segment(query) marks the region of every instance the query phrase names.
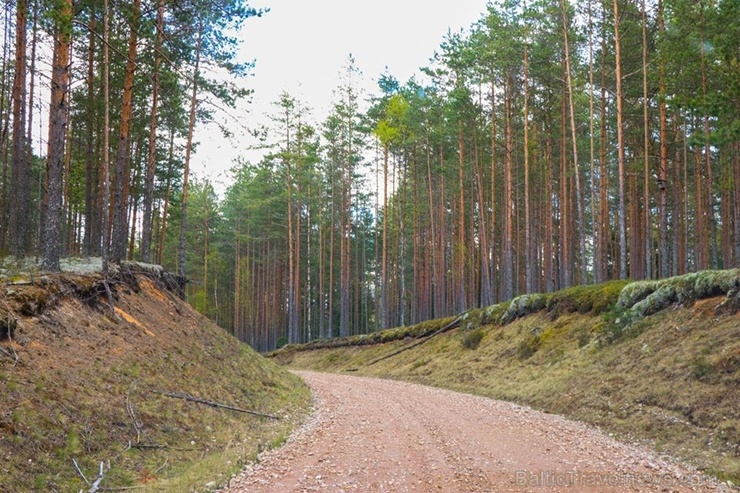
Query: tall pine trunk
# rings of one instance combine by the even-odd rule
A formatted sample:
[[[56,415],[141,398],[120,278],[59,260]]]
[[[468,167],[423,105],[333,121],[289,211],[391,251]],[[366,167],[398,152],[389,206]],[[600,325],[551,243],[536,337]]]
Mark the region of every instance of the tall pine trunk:
[[[625,193],[625,157],[624,140],[623,117],[623,96],[621,50],[621,42],[620,17],[618,0],[613,0],[615,59],[616,93],[617,107],[617,129],[618,183],[619,183],[618,200],[619,255],[619,275],[620,279],[625,279],[628,277],[627,266],[627,239],[626,216]]]
[[[577,233],[579,244],[579,251],[581,280],[581,284],[586,284],[588,280],[587,271],[585,228],[585,218],[578,157],[577,136],[573,90],[569,42],[568,34],[569,26],[567,15],[567,3],[562,0],[562,15],[567,84],[572,148],[574,174],[576,194]]]
[[[159,101],[160,81],[160,70],[162,58],[161,52],[163,39],[164,25],[164,0],[158,0],[157,8],[154,62],[152,78],[152,97],[149,134],[149,143],[144,192],[142,225],[141,258],[143,262],[149,262],[150,258],[152,233],[152,212],[157,146],[157,118]]]
[[[667,95],[666,86],[666,76],[665,59],[661,52],[659,63],[659,84],[660,156],[658,182],[659,200],[659,223],[660,270],[659,277],[670,277],[669,239],[668,234],[668,176],[667,107],[665,99]],[[660,40],[665,40],[664,5],[663,0],[659,0],[657,18]]]
[[[505,151],[504,174],[503,215],[503,241],[502,264],[502,300],[510,300],[514,294],[514,260],[513,256],[514,226],[513,167],[513,136],[512,111],[512,101],[511,72],[506,72],[504,93],[505,103]]]
[[[196,119],[198,87],[201,52],[202,47],[203,23],[202,19],[198,19],[198,25],[197,38],[195,50],[195,60],[192,81],[188,130],[185,152],[185,158],[183,174],[181,205],[181,219],[178,250],[178,274],[184,278],[186,274],[186,240],[188,205],[188,189],[193,137]]]
[[[650,176],[650,129],[649,110],[648,87],[648,67],[647,24],[645,0],[641,0],[642,42],[643,110],[643,134],[644,172],[643,195],[643,209],[644,217],[643,222],[644,256],[645,260],[644,267],[644,277],[648,279],[652,277],[651,219],[650,210],[650,196],[649,192]]]
[[[18,0],[16,6],[15,70],[12,91],[13,118],[12,139],[11,185],[13,193],[13,205],[10,209],[10,252],[17,257],[22,257],[27,253],[30,233],[28,216],[30,212],[30,158],[25,140],[26,134],[26,84],[27,20],[28,8],[26,0]]]
[[[136,68],[137,45],[141,0],[134,0],[132,7],[131,29],[129,34],[128,47],[121,107],[121,115],[117,156],[116,161],[111,248],[111,261],[120,262],[126,255],[126,251],[128,232],[127,209],[128,200],[127,193],[129,179],[128,175],[130,147],[130,127],[133,109],[133,96],[134,76]]]
[[[46,196],[46,206],[44,228],[44,247],[42,267],[47,271],[60,271],[62,192],[62,181],[65,144],[68,121],[67,121],[69,98],[71,28],[72,14],[72,0],[63,0],[59,4],[54,36],[54,57],[52,66],[49,126],[49,139],[47,163],[48,182]]]

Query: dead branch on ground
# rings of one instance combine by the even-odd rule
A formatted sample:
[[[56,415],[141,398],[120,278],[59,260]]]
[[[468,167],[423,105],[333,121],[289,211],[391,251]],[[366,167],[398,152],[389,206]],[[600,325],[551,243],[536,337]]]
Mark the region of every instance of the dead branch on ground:
[[[76,459],[73,458],[72,461],[75,468],[77,472],[85,482],[86,484],[90,485],[90,483],[87,479],[84,474],[81,470],[77,462],[76,463]]]
[[[133,426],[136,433],[136,444],[139,444],[140,440],[141,433],[143,426],[141,422],[137,420],[135,413],[134,405],[131,403],[130,398],[131,389],[133,388],[136,382],[134,380],[129,387],[126,397],[126,409],[129,416],[132,420]]]
[[[280,419],[277,415],[262,413],[216,402],[198,398],[186,393],[176,393],[157,390],[152,390],[152,392],[173,398],[180,399],[205,405],[216,408],[220,408],[253,415],[266,418],[278,420]]]
[[[104,463],[102,460],[100,463],[99,469],[99,473],[98,475],[92,484],[90,489],[88,493],[95,493],[99,490],[100,484],[104,478]]]
[[[406,346],[390,354],[377,358],[366,365],[367,366],[373,365],[379,362],[397,355],[411,349],[419,346],[427,342],[436,336],[458,327],[462,319],[463,315],[458,315],[453,321],[424,338]]]

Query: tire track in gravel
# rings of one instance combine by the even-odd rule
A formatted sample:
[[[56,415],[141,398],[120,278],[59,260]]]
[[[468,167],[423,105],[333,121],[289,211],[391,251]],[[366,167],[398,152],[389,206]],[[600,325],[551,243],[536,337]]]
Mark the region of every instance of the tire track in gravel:
[[[645,450],[618,442],[589,426],[513,404],[425,386],[372,378],[307,372],[299,372],[315,393],[315,411],[307,423],[291,436],[284,447],[261,454],[259,463],[249,466],[229,483],[222,493],[391,492],[397,493],[458,492],[480,493],[509,492],[714,492],[737,491],[679,465],[664,460]]]

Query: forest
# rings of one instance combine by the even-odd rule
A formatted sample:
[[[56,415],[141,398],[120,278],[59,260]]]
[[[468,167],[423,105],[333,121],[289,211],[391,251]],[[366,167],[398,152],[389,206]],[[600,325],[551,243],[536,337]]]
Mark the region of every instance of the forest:
[[[220,194],[208,179],[189,176],[195,126],[213,121],[214,113],[252,95],[236,82],[255,68],[237,61],[238,32],[268,13],[239,0],[82,0],[17,0],[3,4],[3,58],[0,76],[0,264],[36,256],[45,270],[58,271],[62,256],[102,257],[104,266],[126,260],[157,263],[187,278],[187,298],[196,308],[243,341],[263,351],[288,343],[363,333],[457,314],[471,307],[492,305],[523,294],[618,279],[655,279],[699,270],[740,267],[740,3],[734,0],[493,1],[470,28],[448,33],[416,76],[403,82],[390,73],[372,74],[378,85],[373,95],[359,91],[360,63],[349,54],[328,117],[316,121],[308,104],[286,92],[273,105],[271,124],[253,130],[265,152],[262,160],[234,162],[227,190]]]

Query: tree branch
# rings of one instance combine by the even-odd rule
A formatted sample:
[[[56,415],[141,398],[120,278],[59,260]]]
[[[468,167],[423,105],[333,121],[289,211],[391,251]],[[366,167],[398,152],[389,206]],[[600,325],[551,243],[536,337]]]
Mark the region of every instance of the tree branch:
[[[404,347],[390,354],[377,358],[366,365],[367,366],[373,365],[379,362],[421,345],[430,340],[434,337],[455,328],[459,326],[463,315],[458,315],[453,321],[429,335],[429,336]]]
[[[176,393],[157,390],[152,390],[152,392],[169,397],[188,401],[206,405],[217,408],[221,408],[238,412],[240,412],[276,420],[281,419],[277,416],[272,414],[267,414],[241,408],[236,407],[229,405],[203,399],[184,393]]]

